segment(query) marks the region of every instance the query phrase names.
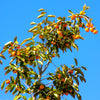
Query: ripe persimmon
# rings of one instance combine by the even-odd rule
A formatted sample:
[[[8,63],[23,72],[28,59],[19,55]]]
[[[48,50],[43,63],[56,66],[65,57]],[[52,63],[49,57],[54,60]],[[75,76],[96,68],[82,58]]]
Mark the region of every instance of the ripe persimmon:
[[[60,79],[61,78],[61,74],[58,74],[58,78]]]
[[[76,35],[75,39],[79,39],[80,37],[80,35]]]
[[[76,15],[72,15],[71,18],[71,20],[74,20],[76,17]]]
[[[66,92],[65,95],[68,95],[70,93]]]
[[[17,70],[14,70],[13,73],[17,73]]]
[[[71,94],[72,90],[72,89],[70,89],[69,91]]]
[[[90,23],[87,23],[86,26],[89,27],[90,27]]]
[[[66,22],[64,25],[63,23],[63,27],[67,27],[67,26]]]
[[[61,31],[57,31],[57,34],[61,36],[63,36],[62,32]]]
[[[40,59],[40,56],[36,56],[36,59]]]
[[[17,55],[16,54],[16,51],[14,51],[10,54],[13,56]]]
[[[57,43],[53,41],[51,43],[54,45]]]
[[[39,87],[40,90],[44,89],[44,85],[40,85],[40,89]]]
[[[46,99],[50,99],[49,95],[48,97],[47,95]]]
[[[90,27],[93,28],[95,26],[91,23],[90,22]]]
[[[53,52],[52,57],[55,57],[55,53],[54,54]]]
[[[89,32],[89,28],[85,28],[85,31],[88,32]]]
[[[66,80],[64,78],[60,80],[63,82]]]
[[[80,27],[82,27],[82,24],[77,25]]]
[[[94,28],[90,28],[90,31],[93,32],[94,30]]]
[[[73,74],[73,70],[68,70],[68,73]]]
[[[96,30],[94,30],[93,33],[96,34],[99,32]]]
[[[43,39],[43,36],[41,35],[38,36],[40,37],[38,38]]]
[[[11,53],[13,51],[10,47],[8,50],[8,53]]]
[[[69,46],[69,44],[67,43],[64,45]]]
[[[57,24],[53,26],[56,28],[57,30],[59,27]]]
[[[35,51],[39,50],[35,47],[34,50]]]
[[[17,56],[20,56],[21,54],[21,52],[19,50],[17,53]]]
[[[6,79],[6,84],[9,84],[10,82],[9,78],[7,81]]]

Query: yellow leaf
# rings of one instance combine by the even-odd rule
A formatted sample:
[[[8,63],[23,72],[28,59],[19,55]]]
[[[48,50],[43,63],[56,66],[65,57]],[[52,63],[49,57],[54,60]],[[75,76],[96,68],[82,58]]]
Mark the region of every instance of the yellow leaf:
[[[48,15],[48,17],[57,17],[54,15]]]

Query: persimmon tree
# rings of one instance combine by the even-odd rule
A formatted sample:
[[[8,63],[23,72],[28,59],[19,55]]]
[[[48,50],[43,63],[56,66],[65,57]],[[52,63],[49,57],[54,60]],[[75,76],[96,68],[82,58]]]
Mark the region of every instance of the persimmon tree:
[[[78,13],[74,14],[71,10],[68,10],[70,14],[70,16],[68,16],[69,20],[66,20],[66,17],[57,17],[58,18],[54,20],[49,19],[52,18],[50,17],[54,18],[57,16],[53,15],[47,15],[47,12],[43,9],[39,9],[40,15],[37,17],[38,19],[42,17],[43,21],[42,19],[40,23],[37,23],[33,22],[30,24],[34,26],[27,32],[31,32],[33,34],[32,37],[23,40],[20,45],[17,40],[17,37],[14,38],[14,41],[11,41],[6,43],[1,51],[0,56],[1,58],[6,59],[5,55],[4,57],[4,52],[8,51],[9,56],[12,60],[8,63],[10,64],[4,68],[5,72],[5,75],[10,74],[8,73],[13,72],[12,76],[6,80],[1,84],[1,89],[5,88],[5,92],[6,94],[9,90],[14,96],[15,94],[14,100],[16,100],[22,98],[25,100],[61,100],[62,95],[66,95],[67,99],[67,95],[71,95],[74,99],[76,97],[79,99],[77,100],[81,100],[81,96],[79,93],[79,82],[86,82],[84,75],[84,70],[88,70],[85,68],[87,67],[79,66],[76,58],[74,58],[75,62],[75,65],[68,66],[65,64],[61,64],[61,66],[56,66],[57,65],[52,62],[53,57],[59,57],[61,56],[59,52],[60,51],[64,52],[65,54],[68,49],[72,52],[72,47],[78,50],[78,45],[74,42],[80,39],[84,40],[80,33],[81,33],[81,29],[85,30],[87,32],[91,31],[95,34],[99,33],[98,32],[94,26],[92,22],[92,19],[86,15],[86,11],[90,8],[85,5],[84,4],[83,9],[83,10]],[[46,71],[50,64],[53,64],[55,68],[56,67],[56,71],[50,72],[52,71],[46,72]],[[31,94],[31,98],[28,98],[24,95],[29,94]],[[37,40],[33,39],[38,36]],[[2,62],[0,59],[0,63],[2,64]]]

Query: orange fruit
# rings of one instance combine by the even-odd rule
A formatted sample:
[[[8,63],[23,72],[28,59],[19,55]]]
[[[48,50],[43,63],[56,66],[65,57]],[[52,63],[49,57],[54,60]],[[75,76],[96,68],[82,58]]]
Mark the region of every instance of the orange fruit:
[[[35,51],[39,50],[35,47],[34,50]]]
[[[55,53],[54,54],[53,52],[52,57],[55,57]]]
[[[35,58],[31,57],[30,56],[30,60],[33,60]]]
[[[67,27],[67,24],[63,24],[63,27]]]
[[[68,73],[73,74],[73,70],[69,70]]]
[[[38,56],[36,56],[36,59],[40,59],[40,57]]]
[[[67,43],[64,45],[69,46],[69,44]]]
[[[17,73],[17,70],[14,70],[13,73]]]
[[[57,30],[59,27],[58,25],[54,25],[54,26]]]
[[[89,27],[90,27],[90,23],[87,23],[86,26]]]
[[[71,20],[74,20],[76,17],[76,15],[72,15],[71,18]]]
[[[53,41],[51,43],[54,45],[57,43]]]
[[[11,53],[13,51],[10,47],[8,50],[8,53]]]
[[[6,79],[6,84],[9,84],[10,82],[9,78],[7,81]]]
[[[42,89],[44,89],[44,85],[40,85],[40,89],[39,87],[40,91]]]
[[[20,45],[18,45],[17,49],[21,48],[20,47]]]
[[[79,24],[79,27],[82,27],[82,24]]]
[[[74,38],[72,39],[76,39],[76,35],[71,36]]]
[[[61,74],[58,74],[58,78],[60,79],[61,78]]]
[[[61,36],[63,36],[62,32],[61,31],[57,31],[57,34]]]
[[[61,21],[56,23],[59,25],[63,24],[62,23]]]
[[[94,28],[90,28],[90,31],[93,32],[94,30]]]
[[[19,50],[17,53],[17,56],[20,56],[21,54],[21,52]]]
[[[68,95],[70,93],[66,92],[65,95]]]
[[[79,39],[80,37],[80,35],[73,35],[73,37],[72,35],[73,39]]]
[[[72,91],[72,89],[68,91],[71,93]]]
[[[43,39],[43,36],[41,35],[39,35],[39,38]]]
[[[83,16],[80,16],[78,17],[83,18]]]
[[[80,35],[76,35],[75,38],[75,39],[79,39],[80,37]]]
[[[96,34],[99,32],[96,30],[94,30],[93,33]]]
[[[85,31],[88,32],[89,32],[89,28],[85,28]]]
[[[90,22],[90,27],[93,28],[95,26],[91,23]]]
[[[50,99],[49,95],[48,97],[47,95],[46,99]]]
[[[10,54],[13,56],[15,56],[16,52],[17,51],[14,51]]]
[[[66,79],[61,79],[62,82],[66,81],[64,80]]]

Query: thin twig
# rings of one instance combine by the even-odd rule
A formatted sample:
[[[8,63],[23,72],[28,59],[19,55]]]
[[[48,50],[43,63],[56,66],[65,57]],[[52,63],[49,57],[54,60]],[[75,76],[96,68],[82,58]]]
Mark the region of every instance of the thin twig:
[[[51,63],[57,68],[58,68],[52,61]]]
[[[49,65],[50,61],[48,61],[46,65],[45,65],[43,70],[42,72],[43,74]]]

